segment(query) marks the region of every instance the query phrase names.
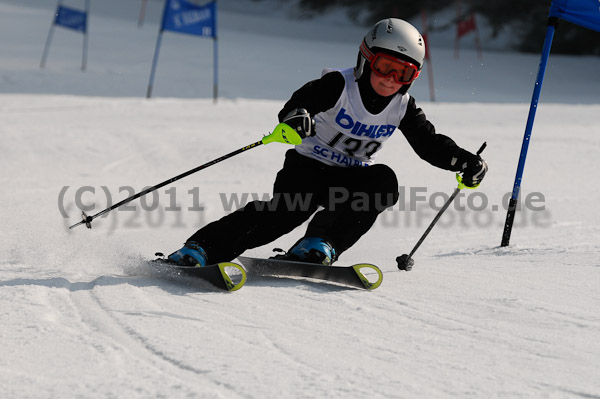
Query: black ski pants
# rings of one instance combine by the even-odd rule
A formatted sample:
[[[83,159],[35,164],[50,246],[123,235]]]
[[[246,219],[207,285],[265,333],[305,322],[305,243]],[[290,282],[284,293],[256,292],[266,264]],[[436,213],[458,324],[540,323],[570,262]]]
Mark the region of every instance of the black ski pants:
[[[267,244],[288,233],[315,214],[308,226],[305,236],[314,236],[323,238],[334,247],[338,256],[350,247],[371,228],[379,214],[387,208],[393,206],[398,200],[398,184],[396,176],[392,169],[385,165],[375,165],[367,167],[339,167],[326,165],[318,161],[301,155],[293,149],[287,152],[283,168],[278,172],[274,186],[272,199],[268,201],[254,201],[226,216],[205,226],[192,235],[188,240],[197,242],[207,253],[209,263],[229,261],[241,254],[246,250]]]

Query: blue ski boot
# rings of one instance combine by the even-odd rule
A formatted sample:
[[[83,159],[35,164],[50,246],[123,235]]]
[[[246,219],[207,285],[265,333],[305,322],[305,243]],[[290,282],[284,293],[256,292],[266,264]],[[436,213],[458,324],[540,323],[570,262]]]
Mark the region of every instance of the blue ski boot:
[[[207,265],[207,256],[205,251],[195,242],[189,241],[191,242],[186,242],[184,246],[180,249],[173,253],[168,256],[168,260],[180,266],[192,266],[203,267]]]
[[[284,256],[290,260],[294,260],[303,262],[320,264],[328,266],[332,265],[337,259],[336,252],[331,244],[319,237],[304,237],[295,244]]]

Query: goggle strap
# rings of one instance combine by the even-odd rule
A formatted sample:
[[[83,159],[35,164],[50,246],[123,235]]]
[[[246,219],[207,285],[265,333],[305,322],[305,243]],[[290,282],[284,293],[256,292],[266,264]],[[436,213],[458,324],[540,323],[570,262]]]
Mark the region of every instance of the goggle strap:
[[[360,51],[367,60],[370,63],[373,59],[375,55],[368,47],[364,39],[360,46]]]

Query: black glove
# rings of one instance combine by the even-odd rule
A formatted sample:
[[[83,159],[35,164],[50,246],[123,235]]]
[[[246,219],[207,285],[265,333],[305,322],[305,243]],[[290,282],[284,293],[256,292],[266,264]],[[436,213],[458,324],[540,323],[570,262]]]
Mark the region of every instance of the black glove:
[[[462,166],[462,182],[466,187],[475,188],[480,184],[484,177],[488,169],[487,163],[478,155],[469,153],[465,156],[465,160]]]
[[[292,109],[283,119],[282,122],[285,123],[295,130],[296,130],[302,139],[316,135],[315,128],[315,121],[311,116],[306,109],[302,108]]]

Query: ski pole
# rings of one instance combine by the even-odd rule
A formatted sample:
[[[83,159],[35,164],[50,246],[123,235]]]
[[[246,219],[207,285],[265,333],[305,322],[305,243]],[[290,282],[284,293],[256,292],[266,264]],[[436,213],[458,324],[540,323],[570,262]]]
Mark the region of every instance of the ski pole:
[[[156,190],[166,185],[174,182],[213,165],[235,156],[241,153],[257,147],[264,144],[268,144],[274,142],[278,142],[286,144],[297,145],[301,144],[302,140],[296,131],[284,123],[279,123],[270,135],[264,136],[261,140],[236,150],[223,156],[206,163],[174,177],[156,185],[152,186],[117,203],[93,215],[89,216],[82,210],[82,220],[68,228],[71,229],[84,223],[87,228],[91,229],[91,223],[94,219],[103,215],[121,206]]]
[[[404,254],[396,258],[398,268],[401,270],[410,271],[415,263],[412,257],[423,242],[434,226],[461,190],[461,189],[467,187],[462,182],[461,176],[457,173],[456,177],[459,183],[456,189],[437,214],[424,233],[413,248],[409,254]],[[477,155],[480,155],[488,143],[484,142],[477,152]]]

